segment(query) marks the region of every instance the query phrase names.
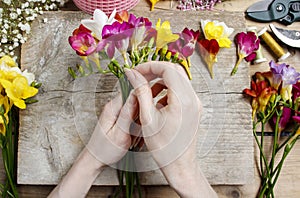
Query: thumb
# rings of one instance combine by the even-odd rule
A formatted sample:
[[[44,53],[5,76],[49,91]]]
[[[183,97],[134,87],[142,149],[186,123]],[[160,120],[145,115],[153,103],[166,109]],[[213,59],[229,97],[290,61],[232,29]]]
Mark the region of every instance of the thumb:
[[[140,120],[143,126],[150,124],[152,120],[152,116],[156,109],[153,102],[152,93],[151,89],[148,82],[144,77],[144,76],[137,71],[133,69],[125,69],[125,73],[134,89],[134,92],[138,100],[140,109]]]

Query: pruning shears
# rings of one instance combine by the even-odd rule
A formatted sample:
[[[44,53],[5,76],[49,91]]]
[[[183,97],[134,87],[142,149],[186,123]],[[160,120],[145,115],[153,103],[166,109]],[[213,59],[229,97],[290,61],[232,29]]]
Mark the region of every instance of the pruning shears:
[[[255,3],[247,9],[246,14],[248,17],[254,20],[261,22],[266,22],[277,21],[282,23],[286,25],[289,25],[296,21],[300,21],[300,0],[264,0],[256,3]]]

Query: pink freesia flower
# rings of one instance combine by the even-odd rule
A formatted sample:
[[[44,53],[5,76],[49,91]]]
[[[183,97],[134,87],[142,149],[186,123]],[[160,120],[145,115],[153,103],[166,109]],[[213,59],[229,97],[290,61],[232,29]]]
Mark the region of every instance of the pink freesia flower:
[[[295,101],[299,96],[300,98],[300,82],[297,82],[297,83],[293,85],[292,93],[293,97],[293,101]]]
[[[170,43],[169,42],[168,49],[171,53],[172,52],[173,55],[179,52],[179,57],[182,58],[186,58],[192,55],[195,49],[195,45],[200,34],[199,30],[197,31],[195,31],[191,29],[186,28],[179,34],[180,38],[174,42]]]
[[[182,32],[177,35],[179,35],[179,39],[178,39],[174,42],[168,44],[168,51],[172,53],[173,57],[176,53],[177,54],[179,59],[182,60],[182,64],[184,67],[190,79],[191,79],[191,74],[189,70],[190,64],[189,58],[193,53],[195,49],[195,45],[200,34],[199,30],[195,31],[191,29],[185,28]]]
[[[78,29],[76,29],[73,31],[73,35],[69,37],[69,42],[71,46],[76,52],[78,55],[83,56],[87,56],[93,53],[94,53],[97,48],[97,43],[93,36],[92,36],[90,31],[83,26],[81,25]]]
[[[123,57],[126,63],[127,59],[125,56],[129,46],[129,40],[132,34],[133,29],[131,25],[127,22],[120,23],[117,21],[113,23],[114,24],[104,26],[102,32],[102,38],[107,44],[107,53],[109,57],[109,58],[113,58],[115,53],[115,49],[119,50],[119,51],[123,56]]]
[[[254,32],[250,32],[244,33],[246,32],[241,32],[236,35],[235,39],[238,49],[238,60],[233,69],[231,73],[231,75],[233,75],[237,72],[238,66],[244,58],[247,61],[251,61],[256,57],[256,53],[255,52],[259,47],[260,41],[259,39]]]
[[[282,130],[284,130],[287,125],[291,120],[292,111],[291,109],[287,107],[283,107],[282,116],[281,116],[278,124],[279,134],[278,136],[280,137],[280,132],[281,134]],[[273,119],[273,123],[275,124],[277,119],[277,115],[275,114],[274,113]]]

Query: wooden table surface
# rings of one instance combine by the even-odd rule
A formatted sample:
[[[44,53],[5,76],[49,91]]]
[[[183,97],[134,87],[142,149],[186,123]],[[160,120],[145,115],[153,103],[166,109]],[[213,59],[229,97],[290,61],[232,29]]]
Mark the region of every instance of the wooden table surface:
[[[288,157],[286,161],[276,187],[275,192],[276,197],[293,198],[300,197],[300,189],[298,184],[300,183],[300,145],[298,142]],[[260,181],[257,169],[257,161],[259,156],[259,152],[254,143],[255,148],[255,152],[253,168],[255,169],[255,175],[252,181],[248,184],[241,186],[233,186],[223,185],[213,186],[220,198],[227,197],[237,198],[240,197],[250,198],[255,197],[259,187]],[[46,197],[53,188],[55,186],[45,186],[19,185],[18,188],[20,197]],[[178,197],[174,191],[167,186],[148,186],[142,188],[143,197],[152,198],[158,197],[161,198]],[[219,10],[234,11],[245,11],[249,6],[258,1],[258,0],[228,0],[214,7]],[[108,197],[114,189],[111,187],[92,187],[87,197]],[[291,53],[293,55],[285,61],[287,63],[295,67],[300,71],[300,54],[299,49],[287,48]],[[176,9],[176,1],[165,0],[157,3],[155,9]],[[268,69],[268,63],[262,63],[262,64],[250,66],[250,75],[257,71],[264,71]],[[140,2],[135,9],[142,9],[148,12],[150,5],[147,0],[140,0]],[[263,52],[266,58],[270,60],[276,60],[276,58],[267,48],[263,48]],[[247,20],[247,26],[255,26],[259,28],[266,27],[269,25],[267,24],[258,23]],[[68,2],[63,10],[77,10],[77,9],[72,2]],[[283,25],[282,27],[289,29],[300,29],[300,23],[298,22],[287,27]],[[4,172],[3,168],[0,168],[0,180],[2,181],[4,177]],[[266,140],[269,144],[271,141],[271,137],[267,137]],[[278,26],[281,26],[280,24],[274,23]]]

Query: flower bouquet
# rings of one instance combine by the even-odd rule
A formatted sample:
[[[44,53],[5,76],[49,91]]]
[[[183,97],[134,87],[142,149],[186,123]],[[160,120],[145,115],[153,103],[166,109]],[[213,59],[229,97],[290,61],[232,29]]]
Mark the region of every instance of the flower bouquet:
[[[123,101],[125,102],[132,88],[124,73],[126,68],[131,69],[144,62],[153,60],[168,61],[182,65],[190,79],[192,78],[190,71],[190,64],[189,57],[194,53],[195,45],[199,35],[199,31],[190,30],[186,28],[180,33],[172,33],[169,21],[161,22],[161,19],[158,20],[155,27],[152,26],[152,22],[147,18],[142,17],[138,17],[125,11],[118,13],[114,10],[109,17],[103,12],[97,9],[94,13],[93,18],[82,20],[80,25],[69,38],[70,45],[83,60],[85,64],[84,66],[78,65],[76,70],[72,68],[68,70],[71,76],[75,78],[97,73],[103,74],[110,73],[114,74],[119,80]],[[127,167],[122,167],[119,175],[120,190],[123,190],[123,180],[126,180],[126,197],[132,197],[135,185],[139,188],[139,181],[137,173],[133,171],[127,171]],[[136,152],[140,150],[142,142],[142,138],[132,136],[132,144],[129,151]],[[125,166],[128,164],[134,165],[134,160],[131,155],[125,155]],[[119,192],[114,195],[117,196]]]
[[[37,101],[30,98],[34,96],[39,92],[37,88],[41,85],[34,81],[34,74],[30,73],[26,70],[22,71],[18,68],[14,60],[10,56],[4,55],[0,60],[0,86],[1,90],[0,99],[0,145],[2,152],[3,162],[4,168],[6,175],[6,180],[4,185],[0,185],[2,197],[18,197],[18,192],[17,192],[15,176],[16,152],[18,130],[17,109],[26,109],[26,103],[32,103]]]
[[[266,197],[274,197],[274,187],[277,182],[285,160],[295,144],[300,134],[300,116],[299,112],[300,102],[300,75],[294,68],[284,63],[280,64],[277,64],[272,61],[270,63],[270,71],[262,73],[260,72],[255,73],[251,82],[251,89],[244,89],[245,94],[251,97],[252,114],[253,122],[253,133],[260,152],[260,167],[261,187],[257,197],[261,198]],[[273,128],[274,137],[272,143],[272,150],[270,158],[264,150],[264,144],[265,128],[267,124],[270,124]],[[290,132],[288,137],[283,137],[281,136],[283,129]],[[256,129],[260,126],[261,135],[260,140],[258,136],[259,131]],[[279,161],[277,164],[276,162],[279,157]],[[279,154],[281,150],[283,154]]]

